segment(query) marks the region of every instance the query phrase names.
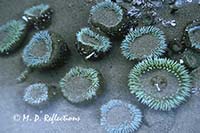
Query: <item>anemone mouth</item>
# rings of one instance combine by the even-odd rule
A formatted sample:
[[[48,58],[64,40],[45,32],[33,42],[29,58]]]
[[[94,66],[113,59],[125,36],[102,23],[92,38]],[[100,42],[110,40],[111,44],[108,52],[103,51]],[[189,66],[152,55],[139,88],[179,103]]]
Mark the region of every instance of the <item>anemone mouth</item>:
[[[126,103],[120,100],[110,100],[110,101],[102,106],[100,110],[101,110],[101,117],[100,121],[101,125],[105,128],[107,132],[133,132],[137,130],[140,126],[142,121],[142,114],[140,110],[141,109],[139,109],[133,105]]]
[[[32,17],[38,17],[42,15],[44,13],[50,9],[49,5],[41,4],[40,5],[34,6],[33,7],[28,9],[24,11],[24,14]]]
[[[19,20],[12,20],[8,22],[4,25],[0,27],[0,53],[4,53],[9,51],[16,47],[17,47],[22,39],[26,29],[26,25],[23,21]]]
[[[47,103],[48,97],[48,86],[46,84],[40,83],[36,83],[31,85],[25,89],[25,93],[23,98],[25,102],[31,105],[40,105],[45,103],[46,101]]]
[[[191,43],[192,47],[199,49],[200,49],[200,25],[196,25],[198,26],[194,26],[189,28],[188,29],[187,33],[188,32],[189,39]]]
[[[88,68],[77,67],[70,69],[70,71],[61,79],[60,84],[61,90],[64,96],[68,100],[73,103],[80,103],[91,99],[98,94],[97,93],[97,92],[100,88],[99,73],[95,70],[91,68]]]
[[[82,28],[81,31],[76,34],[78,42],[79,42],[79,45],[83,45],[87,46],[92,47],[94,51],[99,52],[107,52],[111,46],[111,42],[110,42],[109,38],[99,35],[101,34],[96,33],[91,30],[89,29],[91,28]]]
[[[52,39],[48,31],[41,31],[37,33],[36,33],[32,38],[28,44],[25,48],[23,52],[23,59],[25,63],[29,67],[34,67],[39,66],[39,65],[48,63],[51,60],[53,48]]]
[[[135,95],[140,102],[146,105],[151,108],[158,110],[167,111],[177,107],[178,106],[185,101],[190,96],[191,88],[191,78],[188,73],[184,66],[172,60],[168,59],[162,59],[154,58],[156,59],[149,58],[136,65],[130,72],[129,77],[129,83],[128,83],[131,93]]]
[[[145,74],[141,76],[141,79],[144,79],[141,82],[142,87],[146,94],[150,95],[156,98],[161,99],[164,97],[168,97],[172,96],[177,92],[177,88],[179,88],[178,82],[177,78],[173,74],[168,72],[169,71],[163,70],[158,69],[156,70],[157,69],[150,71],[145,73]]]
[[[167,46],[164,33],[158,28],[151,26],[146,26],[148,27],[143,27],[135,29],[134,31],[130,31],[129,33],[122,42],[121,47],[122,53],[126,58],[130,60],[139,59],[144,59],[150,57],[159,57],[163,55],[164,54],[167,47]]]
[[[101,25],[103,25],[108,28],[117,26],[122,20],[123,18],[123,12],[122,10],[117,4],[110,1],[104,1],[106,2],[102,2],[92,7],[92,8],[90,12],[92,22],[97,23]]]

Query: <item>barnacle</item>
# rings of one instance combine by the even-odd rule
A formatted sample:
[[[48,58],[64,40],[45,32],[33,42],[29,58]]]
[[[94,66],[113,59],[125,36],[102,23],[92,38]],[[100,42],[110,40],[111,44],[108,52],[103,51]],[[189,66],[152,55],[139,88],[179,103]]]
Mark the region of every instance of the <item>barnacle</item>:
[[[25,10],[24,12],[24,16],[21,18],[23,19],[28,23],[31,25],[32,25],[37,29],[43,29],[48,26],[48,25],[51,21],[52,16],[53,12],[53,11],[50,7],[49,5],[43,4],[39,4],[41,5],[34,6],[30,8]]]
[[[165,52],[165,50],[167,47],[167,46],[164,33],[158,28],[151,26],[147,26],[145,27],[137,28],[133,31],[130,31],[130,32],[125,38],[122,42],[121,47],[122,53],[126,58],[130,60],[139,59],[141,60],[142,59],[150,57],[158,57],[162,56]]]
[[[187,41],[190,45],[192,47],[199,50],[200,48],[200,21],[194,21],[194,22],[188,25],[185,30],[186,32],[186,37]]]
[[[90,100],[97,95],[101,88],[101,76],[99,72],[98,73],[95,69],[89,68],[75,67],[71,69],[70,70],[61,80],[59,84],[60,84],[61,90],[65,98],[72,103],[79,103]]]
[[[46,31],[40,31],[34,35],[26,47],[24,48],[22,57],[23,61],[27,67],[33,69],[38,68],[42,68],[53,67],[57,64],[62,62],[63,60],[63,56],[68,53],[68,49],[66,44],[60,35],[57,34],[52,32]],[[23,72],[18,79],[20,81],[24,80],[25,79],[27,74],[29,73],[30,69],[28,69]]]
[[[109,39],[109,38],[102,36],[99,34],[94,32],[88,28],[83,28],[76,34],[77,40],[78,42],[76,46],[78,50],[78,51],[81,55],[85,56],[86,59],[94,58],[98,58],[99,56],[103,56],[111,47],[111,43]]]
[[[100,110],[101,110],[101,118],[100,122],[107,132],[112,133],[131,133],[135,131],[140,127],[142,120],[142,114],[140,110],[135,106],[124,102],[120,100],[110,100],[110,101],[102,106]]]
[[[130,72],[129,77],[129,81],[128,85],[131,93],[135,95],[140,102],[144,104],[153,109],[158,110],[167,111],[173,109],[171,108],[175,108],[185,101],[186,101],[188,96],[190,96],[191,88],[191,78],[184,66],[172,60],[168,59],[160,59],[156,58],[154,59],[150,58],[141,62],[134,67]]]
[[[12,20],[8,22],[4,25],[0,26],[0,53],[3,54],[10,52],[16,48],[20,45],[22,40],[23,40],[26,33],[27,27],[27,25],[21,20]]]
[[[90,15],[89,22],[95,27],[97,27],[104,32],[106,32],[108,34],[113,36],[121,31],[124,31],[122,30],[123,24],[123,20],[124,22],[123,15],[123,11],[120,6],[117,5],[117,4],[110,1],[107,1],[99,3],[97,5],[93,6],[91,10],[90,11]]]
[[[36,106],[46,104],[49,99],[49,88],[46,84],[42,83],[36,83],[34,84],[33,84],[29,86],[25,89],[25,93],[23,97],[24,101],[29,104],[32,105]]]

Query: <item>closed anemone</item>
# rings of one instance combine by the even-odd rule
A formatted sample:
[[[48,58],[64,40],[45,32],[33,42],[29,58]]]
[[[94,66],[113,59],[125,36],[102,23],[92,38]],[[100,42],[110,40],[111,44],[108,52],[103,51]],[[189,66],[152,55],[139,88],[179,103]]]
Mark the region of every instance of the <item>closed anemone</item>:
[[[140,126],[142,122],[142,114],[140,110],[135,106],[131,104],[126,103],[120,100],[110,100],[110,101],[102,106],[100,110],[101,110],[101,117],[100,122],[101,124],[105,129],[108,133],[131,133],[137,130]]]
[[[121,47],[123,57],[124,56],[129,60],[133,60],[138,59],[140,60],[151,57],[158,57],[162,56],[165,52],[167,47],[165,36],[163,32],[158,28],[151,26],[145,26],[147,27],[136,28],[135,30],[131,30],[129,33],[122,42]]]
[[[21,45],[22,40],[23,40],[26,33],[27,27],[27,25],[21,20],[12,20],[8,22],[4,25],[0,26],[0,52],[1,54],[5,54],[14,50],[19,46]]]
[[[109,38],[106,37],[94,32],[88,28],[82,28],[76,35],[78,43],[77,42],[77,47],[78,51],[81,55],[85,56],[86,59],[95,58],[97,58],[104,55],[107,51],[108,52],[111,47],[111,42],[110,42]]]
[[[64,97],[70,102],[73,103],[81,103],[90,100],[95,97],[96,97],[98,92],[100,92],[101,82],[100,84],[101,76],[99,72],[98,72],[94,69],[90,68],[74,67],[75,68],[71,68],[69,72],[62,78],[59,84]]]
[[[192,93],[197,94],[199,95],[200,93],[200,81],[199,83],[200,79],[200,67],[197,67],[199,68],[195,69],[191,72],[191,76],[193,80],[192,81],[192,86],[193,88]]]
[[[25,21],[31,25],[32,25],[37,29],[43,29],[47,27],[51,21],[51,19],[53,11],[50,7],[49,5],[43,4],[39,4],[41,5],[34,6],[30,8],[25,10],[24,12],[24,16],[22,17]]]
[[[192,49],[188,49],[184,51],[183,54],[182,58],[184,63],[188,68],[195,69],[200,66],[200,59],[199,61],[200,57],[199,51],[198,53],[196,50]]]
[[[135,95],[140,102],[144,104],[153,109],[157,110],[168,111],[179,106],[181,103],[185,102],[190,95],[191,89],[191,78],[184,66],[172,60],[168,59],[150,59],[150,58],[141,62],[134,67],[130,72],[129,77],[129,81],[128,85],[131,93]]]
[[[191,24],[186,27],[187,36],[189,43],[191,46],[192,47],[199,50],[200,48],[200,22],[198,21],[199,22],[195,22]]]
[[[100,28],[100,30],[101,30],[109,34],[113,35],[119,32],[122,25],[123,17],[123,11],[120,6],[117,5],[117,4],[110,1],[107,1],[99,3],[97,5],[93,6],[91,10],[90,11],[90,18],[89,20],[93,26]]]
[[[33,84],[29,86],[25,89],[25,93],[23,97],[24,101],[29,104],[32,105],[36,106],[43,105],[49,100],[49,89],[47,85],[43,83],[36,83],[34,84]]]

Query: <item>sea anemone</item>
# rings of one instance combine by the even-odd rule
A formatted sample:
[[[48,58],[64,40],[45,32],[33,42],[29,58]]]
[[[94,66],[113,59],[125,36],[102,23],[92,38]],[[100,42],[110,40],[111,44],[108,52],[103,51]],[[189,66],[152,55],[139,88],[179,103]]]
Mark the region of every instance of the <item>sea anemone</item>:
[[[130,31],[129,33],[122,42],[121,47],[122,53],[128,60],[132,60],[137,59],[141,60],[145,58],[152,57],[159,57],[163,55],[164,54],[167,47],[167,46],[164,33],[158,28],[151,26],[147,26],[145,27],[137,28],[133,31]]]
[[[0,26],[0,53],[3,54],[10,52],[19,46],[24,38],[25,34],[26,34],[27,26],[23,21],[19,20],[12,20],[8,22],[4,25]]]
[[[33,84],[29,86],[25,89],[25,93],[23,97],[24,101],[29,104],[32,105],[37,106],[45,104],[49,99],[49,88],[46,84],[42,83],[36,83],[34,84]]]
[[[55,33],[47,31],[40,31],[34,35],[26,47],[24,48],[22,57],[23,61],[28,68],[18,77],[18,81],[23,81],[29,73],[30,73],[31,69],[40,68],[54,67],[56,65],[63,62],[63,56],[66,56],[63,54],[67,54],[69,51],[66,44],[61,36]]]
[[[183,54],[182,58],[185,64],[188,68],[194,69],[200,66],[200,59],[199,61],[200,57],[200,53],[192,49],[187,49],[187,50],[183,52]]]
[[[191,72],[191,76],[193,80],[192,81],[192,85],[193,89],[192,87],[192,93],[196,94],[200,94],[200,81],[199,83],[200,79],[200,67],[198,67],[198,68],[194,70]]]
[[[123,11],[120,6],[117,5],[117,4],[110,1],[105,1],[103,2],[96,4],[98,5],[93,6],[91,10],[90,11],[90,15],[89,22],[95,27],[100,28],[101,31],[105,32],[110,35],[114,35],[113,36],[121,31],[122,31],[123,19]]]
[[[188,38],[189,43],[191,46],[192,47],[196,49],[200,50],[200,21],[197,21],[193,22],[194,23],[188,25],[185,30],[187,35],[186,36],[187,40]]]
[[[101,107],[101,118],[100,122],[107,132],[112,133],[131,133],[135,131],[140,127],[142,120],[142,114],[140,110],[135,106],[124,102],[120,100],[110,100],[110,101]]]
[[[37,29],[43,29],[48,26],[51,21],[51,16],[52,18],[53,11],[50,7],[49,5],[43,4],[39,4],[41,5],[34,6],[30,8],[25,10],[24,12],[24,16],[21,18],[23,19],[28,23],[31,25],[32,25]]]
[[[61,90],[65,98],[72,103],[79,103],[90,100],[97,95],[98,91],[100,90],[101,84],[101,76],[99,72],[98,73],[95,69],[89,68],[75,67],[71,69],[70,70],[61,80],[60,83]]]
[[[62,49],[65,45],[66,49],[67,47],[61,36],[55,33],[47,31],[40,31],[34,35],[28,44],[24,49],[22,58],[27,67],[36,68],[42,68],[52,66],[59,60],[61,59],[62,55],[61,56],[63,49]]]
[[[144,104],[153,109],[157,110],[168,111],[178,106],[182,103],[188,99],[186,98],[190,96],[191,88],[191,78],[184,66],[180,64],[175,61],[168,59],[157,59],[159,58],[151,59],[150,58],[141,62],[134,67],[130,72],[129,77],[129,81],[128,85],[131,93],[135,95],[140,102]]]
[[[109,38],[102,36],[99,34],[94,32],[88,28],[83,28],[76,34],[77,40],[78,42],[76,46],[77,46],[78,51],[81,55],[85,56],[85,59],[96,58],[105,54],[111,47],[111,43],[109,39]]]

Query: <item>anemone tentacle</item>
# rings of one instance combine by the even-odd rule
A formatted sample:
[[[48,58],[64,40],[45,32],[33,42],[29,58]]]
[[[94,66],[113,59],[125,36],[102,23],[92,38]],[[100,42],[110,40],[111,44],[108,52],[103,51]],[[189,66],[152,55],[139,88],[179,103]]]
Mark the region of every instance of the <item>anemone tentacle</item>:
[[[117,14],[119,16],[118,19],[120,21],[124,18],[122,17],[123,15],[123,11],[122,10],[117,4],[110,1],[106,1],[104,2],[98,3],[97,5],[93,6],[91,10],[90,9],[90,14],[93,15],[95,14],[95,12],[104,8],[110,8],[114,10]]]
[[[185,102],[190,95],[191,89],[191,78],[188,72],[184,66],[178,63],[177,62],[166,58],[162,59],[155,58],[155,59],[150,58],[141,62],[134,67],[130,72],[129,77],[129,81],[128,85],[131,93],[135,95],[140,102],[144,104],[153,109],[158,110],[167,111],[177,107],[178,106],[182,103]],[[174,88],[177,89],[175,93],[170,94],[159,97],[154,93],[146,93],[148,88],[144,89],[144,85],[140,82],[146,79],[142,78],[140,78],[144,75],[155,71],[156,70],[160,71],[162,72],[161,70],[167,71],[165,72],[172,74],[177,80],[177,84],[178,88]],[[155,89],[159,87],[158,83],[156,87],[155,85]],[[159,95],[163,93],[158,90]]]
[[[103,36],[91,30],[89,29],[91,28],[82,28],[81,31],[80,31],[76,34],[77,40],[78,41],[77,48],[80,53],[81,54],[85,56],[86,56],[86,58],[93,53],[93,54],[90,58],[92,57],[97,58],[102,55],[109,51],[110,47],[111,49],[111,44],[110,39],[105,36]],[[88,37],[88,41],[83,40],[84,36],[86,36]],[[96,41],[93,41],[94,40]],[[95,55],[97,56],[94,56]]]
[[[13,50],[20,45],[20,44],[24,37],[26,32],[27,26],[23,21],[19,20],[12,20],[6,23],[6,24],[1,26],[0,29],[0,34],[5,35],[5,37],[4,38],[0,38],[1,39],[0,42],[0,53],[4,53],[9,52]]]
[[[33,84],[29,86],[25,89],[25,93],[23,97],[24,101],[29,104],[31,105],[38,106],[46,103],[49,99],[49,89],[47,85],[43,83],[36,83],[34,84]]]
[[[94,69],[90,68],[76,67],[72,68],[71,68],[69,72],[60,80],[59,84],[62,92],[64,96],[68,100],[73,103],[78,103],[90,100],[94,97],[97,96],[97,92],[101,89],[101,82],[100,84],[101,77],[99,72]],[[76,80],[76,78],[82,78],[89,81],[89,85],[90,84],[88,88],[82,88],[82,90],[85,89],[85,91],[80,94],[76,94],[76,92],[75,92],[77,88],[76,87],[74,88],[71,86],[70,88],[70,83],[72,80]],[[75,84],[74,84],[72,85],[77,85]]]
[[[102,106],[100,110],[101,112],[101,117],[100,122],[103,127],[104,127],[107,132],[112,133],[123,133],[121,132],[127,133],[136,131],[140,126],[142,122],[142,116],[143,118],[141,111],[135,106],[134,105],[123,102],[124,101],[113,99],[115,100],[111,100],[107,103],[103,105]],[[108,119],[109,112],[118,107],[121,107],[127,110],[130,114],[130,120],[126,120],[122,122],[120,122],[115,125],[111,124],[109,120]],[[115,115],[119,116],[120,114],[118,113]],[[119,113],[123,113],[125,112],[121,112]]]
[[[200,22],[199,25],[193,26],[194,27],[190,26],[186,28],[190,43],[192,44],[190,45],[196,49],[200,49],[200,39],[196,38],[198,37],[194,35],[196,31],[196,34],[199,34],[198,36],[200,36],[200,26]]]
[[[38,11],[39,14],[37,15],[42,15],[42,14],[46,12],[44,11],[46,11],[51,7],[49,5],[43,4],[39,4],[41,5],[34,6],[30,8],[25,10],[24,13],[25,14],[31,16],[36,16],[36,13],[34,12]]]
[[[22,58],[27,67],[37,68],[41,68],[48,67],[55,65],[60,59],[61,61],[62,53],[62,48],[65,44],[66,45],[63,39],[57,34],[46,30],[45,31],[41,31],[36,33],[32,38],[28,44],[24,49]],[[43,53],[39,55],[38,55],[39,53],[40,50]],[[40,47],[44,47],[43,49]],[[66,47],[68,46],[64,46]]]
[[[41,5],[37,5],[27,9],[24,12],[24,16],[21,18],[24,20],[29,24],[35,28],[38,29],[43,29],[45,28],[50,24],[53,12],[53,11],[49,5],[45,4],[39,4]]]
[[[129,32],[129,33],[122,42],[121,46],[122,54],[123,55],[129,60],[132,60],[140,58],[142,59],[152,57],[159,57],[163,55],[164,54],[167,47],[165,36],[163,32],[158,28],[151,26],[147,26],[145,27],[137,28],[134,30]],[[137,54],[139,53],[135,53],[131,52],[131,48],[136,39],[138,39],[144,36],[145,35],[150,35],[157,39],[158,43],[156,48],[151,50],[150,53],[142,55],[142,57],[139,57]],[[135,45],[137,45],[136,43]]]
[[[102,31],[113,37],[116,35],[120,34],[122,31],[126,30],[124,24],[125,26],[126,21],[125,20],[124,14],[122,8],[115,3],[110,1],[103,1],[105,2],[98,3],[98,4],[93,6],[90,11],[90,16],[89,21],[92,25],[93,26]],[[109,13],[110,13],[111,10],[113,13],[112,17],[116,18],[114,19],[113,19],[109,17],[110,16]],[[101,18],[102,14],[104,14],[103,17],[102,16]],[[105,15],[109,15],[108,17]],[[99,15],[100,13],[101,15],[101,16]]]

